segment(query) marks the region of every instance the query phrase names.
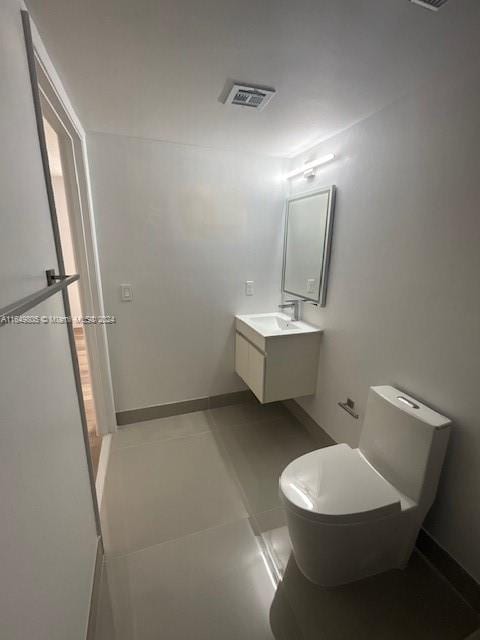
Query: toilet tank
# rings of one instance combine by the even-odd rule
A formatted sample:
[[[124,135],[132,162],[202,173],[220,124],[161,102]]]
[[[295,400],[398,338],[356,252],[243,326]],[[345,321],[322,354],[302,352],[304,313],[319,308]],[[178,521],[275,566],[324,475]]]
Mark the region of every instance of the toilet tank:
[[[390,386],[370,387],[366,412],[360,439],[359,448],[371,464],[393,485],[400,491],[412,499],[426,512],[433,503],[445,455],[450,429],[451,421],[410,396]]]

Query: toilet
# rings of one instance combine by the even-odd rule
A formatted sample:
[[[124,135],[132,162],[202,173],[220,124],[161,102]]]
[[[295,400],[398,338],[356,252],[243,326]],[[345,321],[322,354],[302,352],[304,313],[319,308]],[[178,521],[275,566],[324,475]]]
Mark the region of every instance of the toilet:
[[[311,452],[294,460],[284,469],[279,481],[280,497],[284,506],[295,559],[302,573],[312,582],[327,587],[345,584],[394,568],[405,568],[413,549],[419,529],[434,500],[447,446],[451,421],[408,395],[390,386],[370,387],[359,447],[355,449],[346,444],[334,445]]]

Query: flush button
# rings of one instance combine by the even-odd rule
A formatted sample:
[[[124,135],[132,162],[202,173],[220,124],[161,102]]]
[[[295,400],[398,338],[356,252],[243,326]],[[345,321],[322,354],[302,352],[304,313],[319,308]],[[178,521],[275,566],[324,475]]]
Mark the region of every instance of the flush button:
[[[403,396],[397,396],[397,399],[402,402],[409,406],[410,408],[414,409],[418,409],[421,407],[415,403]]]

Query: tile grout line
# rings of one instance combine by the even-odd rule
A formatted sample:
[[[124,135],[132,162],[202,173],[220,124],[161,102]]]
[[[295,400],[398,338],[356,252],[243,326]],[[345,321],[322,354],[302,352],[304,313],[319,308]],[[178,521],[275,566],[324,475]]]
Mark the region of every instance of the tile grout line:
[[[237,472],[232,458],[226,446],[219,436],[216,437],[214,433],[214,438],[226,470],[229,476],[233,481],[239,493],[241,500],[250,520],[254,517],[253,510],[250,505],[246,494]],[[222,428],[224,427],[217,427],[217,434]],[[236,427],[233,425],[228,425],[232,428]]]
[[[114,561],[127,558],[146,551],[174,542],[189,538],[211,531],[245,521],[249,521],[250,519],[247,513],[244,517],[237,518],[202,529],[197,530],[177,537],[169,538],[160,542],[133,550],[125,553],[105,554],[105,562]]]
[[[283,418],[285,416],[280,415],[273,417],[268,417],[252,420],[244,420],[241,422],[232,422],[231,424],[225,425],[215,423],[215,418],[212,416],[213,423],[211,427],[200,432],[178,435],[172,435],[166,438],[155,438],[151,440],[119,446],[114,444],[116,434],[113,434],[112,451],[116,451],[140,446],[149,445],[160,442],[167,442],[172,440],[181,439],[202,435],[206,433],[212,433],[214,429],[220,430],[226,428],[237,428],[244,425],[262,423],[268,421],[274,422]],[[134,429],[138,426],[154,420],[167,420],[178,416],[169,416],[164,418],[158,418],[151,421],[142,421],[137,423],[133,423],[122,429],[117,432],[119,434],[128,431],[128,429]],[[210,410],[201,410],[204,412],[215,411],[216,409]],[[189,415],[187,414],[177,414],[180,415]]]
[[[109,554],[105,554],[105,562],[128,557],[144,551],[161,545],[188,537],[244,520],[248,520],[249,525],[255,538],[261,537],[260,527],[257,522],[257,515],[251,507],[235,468],[232,458],[223,442],[219,441],[218,435],[224,428],[236,428],[246,425],[261,424],[268,421],[277,421],[285,417],[284,413],[291,418],[291,414],[287,410],[277,415],[236,422],[227,425],[218,423],[210,412],[224,407],[202,410],[202,412],[210,416],[212,420],[212,424],[210,428],[200,432],[169,437],[164,439],[160,438],[145,442],[112,448],[112,452],[132,449],[140,446],[171,442],[175,440],[182,440],[194,437],[204,436],[210,434],[219,452],[221,462],[240,500],[245,516],[241,518],[236,518],[223,523],[188,533],[182,536],[167,539],[157,543],[129,551]],[[274,508],[265,510],[259,513],[274,510]],[[173,418],[176,416],[169,416],[164,419]],[[127,428],[134,428],[134,423]]]
[[[201,436],[212,432],[212,429],[205,429],[204,431],[200,431],[195,433],[174,435],[164,438],[156,438],[147,441],[124,445],[125,446],[114,446],[112,451],[120,451],[153,444],[170,442],[174,440],[181,440],[193,437]]]

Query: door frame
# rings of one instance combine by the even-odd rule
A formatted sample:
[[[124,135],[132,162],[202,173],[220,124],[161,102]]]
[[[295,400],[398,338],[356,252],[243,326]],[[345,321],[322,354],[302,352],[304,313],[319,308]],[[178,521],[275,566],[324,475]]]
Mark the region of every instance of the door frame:
[[[33,46],[37,70],[38,86],[42,107],[49,122],[58,133],[61,147],[61,137],[66,136],[70,139],[72,154],[65,153],[65,148],[61,150],[63,163],[66,170],[65,185],[70,213],[70,220],[73,244],[80,276],[79,284],[83,315],[104,316],[105,312],[103,301],[95,227],[85,132],[74,110],[41,40],[34,23],[30,20]],[[105,324],[94,324],[85,332],[91,369],[92,385],[97,416],[98,431],[101,436],[116,432],[116,419],[108,347],[107,331]],[[72,192],[74,184],[76,193]]]

